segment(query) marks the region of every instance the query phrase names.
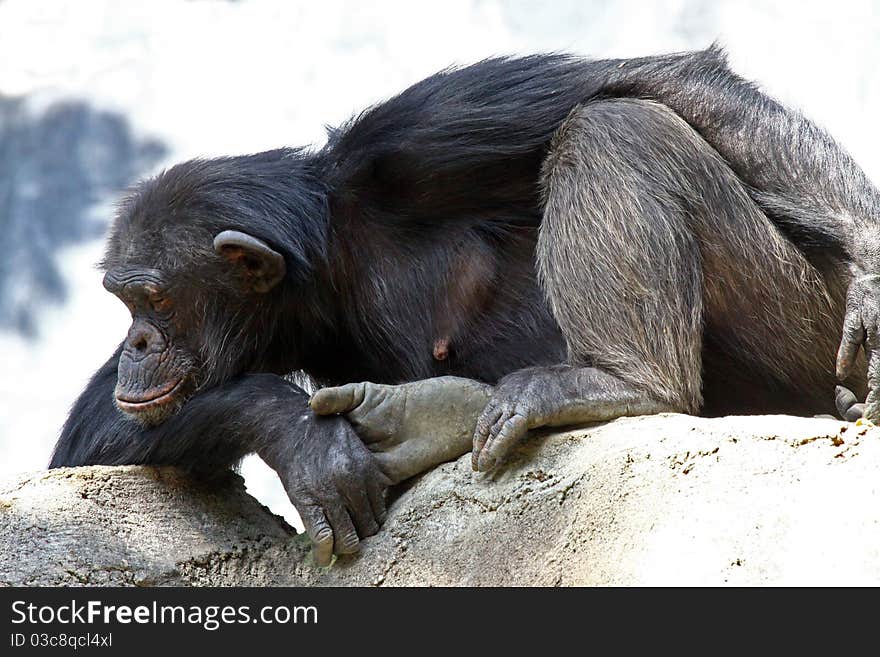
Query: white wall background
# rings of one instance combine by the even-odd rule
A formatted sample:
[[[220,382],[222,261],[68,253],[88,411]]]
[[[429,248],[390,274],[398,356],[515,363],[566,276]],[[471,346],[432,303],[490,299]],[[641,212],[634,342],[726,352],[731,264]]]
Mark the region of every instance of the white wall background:
[[[467,63],[494,54],[566,51],[595,56],[630,56],[703,47],[717,38],[728,48],[733,67],[827,127],[854,155],[874,180],[880,179],[880,129],[876,121],[880,107],[880,4],[866,1],[776,2],[692,0],[543,0],[450,0],[442,2],[366,2],[329,0],[297,2],[226,1],[218,0],[126,2],[111,0],[0,0],[0,94],[26,97],[27,111],[37,116],[57,100],[87,99],[97,107],[126,113],[138,134],[160,138],[171,150],[161,167],[185,158],[253,151],[323,141],[323,125],[339,123],[351,114],[452,63]],[[54,254],[72,291],[66,304],[40,310],[37,340],[0,331],[0,474],[44,467],[66,412],[92,372],[107,358],[126,331],[128,315],[123,306],[103,291],[94,263],[100,258],[101,241],[90,241]],[[256,460],[247,461],[244,473],[253,492],[278,512],[294,517],[275,476]],[[95,204],[94,214],[110,218],[113,197]]]

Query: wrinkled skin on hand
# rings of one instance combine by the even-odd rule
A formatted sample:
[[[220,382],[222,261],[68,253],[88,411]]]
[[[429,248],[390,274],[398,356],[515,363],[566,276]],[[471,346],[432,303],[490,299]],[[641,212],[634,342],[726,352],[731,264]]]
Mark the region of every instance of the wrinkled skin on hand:
[[[863,275],[855,278],[848,289],[842,339],[837,356],[837,376],[841,381],[849,376],[856,361],[859,349],[864,347],[867,363],[868,394],[864,404],[857,403],[853,394],[845,388],[839,386],[836,392],[836,399],[838,410],[843,418],[851,421],[863,417],[874,422],[880,421],[880,275]]]
[[[450,376],[434,378],[396,386],[367,383],[357,383],[319,390],[310,401],[311,408],[319,415],[344,414],[373,455],[380,468],[392,483],[398,483],[440,464],[457,458],[470,450],[476,421],[491,396],[492,387],[472,380]]]
[[[321,566],[330,565],[333,554],[349,554],[359,550],[359,539],[375,534],[386,516],[385,492],[390,482],[352,428],[343,418],[315,418],[292,433],[289,440],[273,442],[259,451],[260,455],[279,475],[291,501],[296,508],[312,541],[314,561]]]

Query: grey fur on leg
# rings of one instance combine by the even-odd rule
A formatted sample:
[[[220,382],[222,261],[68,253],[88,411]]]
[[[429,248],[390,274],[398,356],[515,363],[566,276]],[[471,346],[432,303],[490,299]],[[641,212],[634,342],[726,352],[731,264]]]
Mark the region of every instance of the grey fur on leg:
[[[660,399],[672,402],[683,410],[695,412],[701,405],[701,326],[703,310],[701,258],[696,238],[687,224],[682,205],[657,180],[669,178],[670,188],[679,175],[667,175],[653,153],[646,151],[640,131],[654,127],[641,125],[642,116],[658,113],[651,103],[614,100],[592,103],[574,111],[556,133],[543,169],[544,213],[537,249],[538,267],[544,289],[568,345],[571,364],[594,365],[642,387]],[[658,137],[670,148],[668,136]]]

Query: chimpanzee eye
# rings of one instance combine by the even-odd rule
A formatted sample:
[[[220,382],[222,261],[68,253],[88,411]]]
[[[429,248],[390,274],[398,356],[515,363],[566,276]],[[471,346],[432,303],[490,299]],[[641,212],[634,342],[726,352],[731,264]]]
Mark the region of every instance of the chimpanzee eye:
[[[152,307],[154,311],[162,313],[167,312],[171,309],[172,303],[170,298],[157,295],[150,298]]]

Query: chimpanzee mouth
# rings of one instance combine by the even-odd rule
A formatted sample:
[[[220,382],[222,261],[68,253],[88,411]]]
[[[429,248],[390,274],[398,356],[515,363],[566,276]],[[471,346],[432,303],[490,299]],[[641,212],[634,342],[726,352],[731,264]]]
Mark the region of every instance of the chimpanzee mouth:
[[[137,412],[163,404],[173,400],[186,379],[186,376],[170,382],[158,388],[154,388],[139,394],[134,394],[126,392],[116,394],[116,402],[120,409],[126,412]]]

